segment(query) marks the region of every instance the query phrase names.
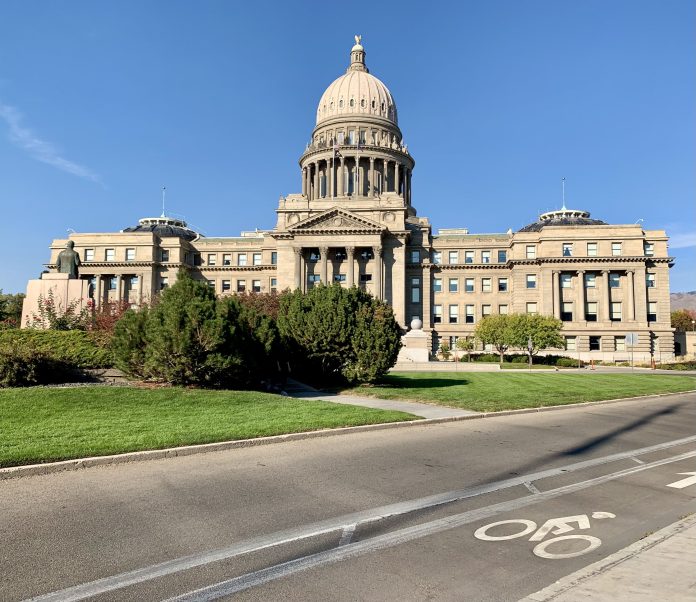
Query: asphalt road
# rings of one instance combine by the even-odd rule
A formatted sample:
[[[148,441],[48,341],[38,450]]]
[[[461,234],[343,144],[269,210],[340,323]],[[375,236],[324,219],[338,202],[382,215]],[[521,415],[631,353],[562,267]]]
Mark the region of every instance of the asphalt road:
[[[696,511],[696,484],[669,488],[696,470],[696,394],[688,394],[549,412],[353,434],[140,463],[111,466],[0,482],[0,601],[21,600],[37,596],[42,600],[373,600],[517,600]]]

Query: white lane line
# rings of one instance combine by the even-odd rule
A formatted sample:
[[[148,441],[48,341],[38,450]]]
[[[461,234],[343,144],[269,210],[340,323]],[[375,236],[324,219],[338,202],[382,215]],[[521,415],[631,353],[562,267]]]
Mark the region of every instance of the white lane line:
[[[646,463],[644,461],[640,459],[635,457],[631,457],[631,461],[632,460],[638,464],[642,464]]]
[[[531,482],[528,481],[524,483],[524,485],[531,493],[535,494],[539,494],[540,492],[538,488]]]
[[[673,447],[696,442],[696,436],[688,437],[646,447],[579,462],[561,467],[490,483],[366,510],[245,540],[221,549],[186,556],[66,588],[32,598],[32,602],[74,602],[171,574],[252,552],[340,530],[352,524],[371,522],[469,498],[521,485],[526,481],[534,481],[569,473]]]
[[[343,530],[338,546],[340,547],[351,543],[352,538],[356,529],[357,525],[353,524],[348,526]]]
[[[395,531],[341,547],[310,555],[237,577],[166,600],[165,602],[210,602],[269,582],[304,570],[349,559],[361,555],[392,547],[441,532],[457,528],[505,512],[515,510],[598,485],[656,467],[696,456],[696,450],[676,456],[637,466],[537,494],[500,503]]]

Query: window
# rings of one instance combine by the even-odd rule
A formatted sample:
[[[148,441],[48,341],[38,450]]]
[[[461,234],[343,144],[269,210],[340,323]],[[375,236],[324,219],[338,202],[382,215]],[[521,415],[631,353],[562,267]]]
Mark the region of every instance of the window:
[[[373,254],[372,250],[365,250],[360,253],[360,255],[361,259],[365,261],[372,259],[373,259]],[[317,258],[319,258],[319,256],[317,253]]]
[[[457,278],[449,278],[448,287],[448,289],[450,293],[454,293],[458,292],[458,287],[459,279]]]
[[[612,242],[611,246],[612,250],[612,256],[620,256],[622,253],[622,243],[620,242]]]
[[[277,259],[278,255],[276,251],[272,251],[274,252],[271,252],[271,265],[277,265]]]
[[[619,288],[621,284],[620,275],[619,273],[609,273],[609,284],[610,288]]]
[[[588,242],[587,245],[587,256],[588,256],[592,257],[597,256],[597,243],[595,242]]]
[[[364,283],[372,281],[372,274],[361,274],[360,277],[360,282]]]
[[[193,253],[192,257],[193,261],[193,265],[198,266],[202,265],[201,264],[201,257],[200,253]]]
[[[130,290],[134,290],[138,288],[139,288],[139,277],[137,276],[131,276],[128,280],[128,286]]]
[[[433,323],[442,323],[442,306],[440,305],[434,305],[433,308]]]
[[[85,261],[93,261],[94,259],[94,249],[85,249]]]
[[[577,341],[575,336],[569,336],[565,337],[565,349],[568,351],[576,351],[577,349]]]
[[[456,345],[459,338],[458,336],[449,336],[449,346],[451,350],[456,349]]]
[[[239,253],[237,256],[237,265],[240,266],[246,266],[247,264],[247,257],[246,253]]]
[[[485,317],[491,315],[491,305],[487,304],[483,304],[482,307],[482,317]]]
[[[260,293],[261,291],[261,280],[252,280],[252,291],[256,293]]]
[[[536,287],[537,278],[535,274],[527,274],[526,277],[526,288],[529,289],[535,289]]]
[[[472,303],[471,305],[466,305],[465,308],[465,323],[469,324],[473,324],[475,321],[475,317],[474,310],[475,312],[475,307]]]
[[[586,273],[584,277],[585,285],[586,288],[595,288],[596,286],[596,274],[594,273]]]
[[[537,303],[535,302],[527,302],[526,305],[526,313],[529,314],[536,314],[537,312]]]
[[[508,278],[504,277],[502,278],[498,278],[498,291],[501,292],[506,292],[508,289]]]
[[[597,309],[598,305],[597,302],[586,302],[585,320],[589,322],[597,322]]]
[[[573,253],[573,244],[571,243],[563,243],[562,246],[562,256],[565,257],[571,257]]]
[[[108,290],[117,290],[118,282],[118,281],[117,277],[113,276],[108,278]]]
[[[502,304],[498,306],[499,314],[504,315],[508,314],[508,305],[506,304]]]
[[[434,278],[433,283],[433,292],[438,293],[442,292],[442,278]]]
[[[653,273],[647,273],[646,276],[646,287],[649,288],[655,288],[655,274]]]
[[[245,292],[246,290],[246,281],[244,280],[237,280],[237,292]]]
[[[333,281],[339,283],[345,282],[346,280],[346,275],[344,274],[339,274],[341,273],[337,274],[334,274]]]
[[[625,351],[626,349],[626,337],[624,336],[615,336],[614,339],[614,350],[617,351]]]
[[[563,302],[561,309],[561,320],[565,322],[566,321],[573,321],[573,302]]]
[[[450,305],[449,308],[449,323],[452,324],[457,324],[458,322],[458,305]]]
[[[410,260],[411,263],[420,263],[420,251],[418,250],[412,250],[410,254],[411,259]]]
[[[448,256],[449,265],[450,264],[457,264],[458,262],[458,251],[449,251]]]
[[[526,248],[526,258],[529,259],[535,259],[536,257],[536,249],[535,245],[527,245]]]
[[[466,264],[470,264],[474,263],[474,251],[465,251],[465,262]]]
[[[492,290],[492,279],[490,278],[482,278],[481,282],[482,288],[482,292],[491,292]]]
[[[560,277],[561,288],[571,288],[572,278],[572,274],[568,273],[562,273],[561,272]]]
[[[654,243],[644,242],[644,255],[647,256],[654,256]]]
[[[257,266],[262,264],[262,253],[253,253],[252,260],[253,265]]]
[[[481,262],[485,264],[490,263],[491,253],[489,250],[483,250],[485,251],[481,251]]]
[[[353,130],[349,130],[348,135],[348,144],[351,145],[355,144],[355,131]],[[351,106],[353,106],[352,104],[353,100],[351,98]]]
[[[622,302],[611,302],[610,307],[610,312],[611,310],[610,317],[611,321],[621,321],[622,317]]]
[[[108,261],[114,261],[115,257],[115,250],[112,248],[109,248],[105,249],[105,260]]]
[[[161,277],[160,282],[160,289],[163,290],[167,288],[169,283],[168,281],[168,277]]]
[[[474,278],[466,278],[465,281],[465,292],[469,293],[474,292],[475,285],[474,284]]]
[[[420,278],[411,278],[411,303],[420,303]]]
[[[601,337],[599,336],[590,336],[589,339],[589,350],[592,351],[600,351],[600,345]]]
[[[160,253],[161,255],[161,261],[164,262],[168,262],[170,257],[169,250],[167,249],[161,249]]]
[[[442,253],[439,251],[433,251],[432,254],[432,260],[433,264],[441,264],[442,258]]]
[[[277,278],[274,277],[270,279],[270,291],[272,292],[276,292],[277,290]]]
[[[506,263],[507,259],[507,252],[504,250],[498,250],[497,255],[498,259],[498,263]]]
[[[213,280],[208,280],[207,283],[208,287],[212,289],[214,292],[215,288],[215,281]]]
[[[210,266],[215,266],[217,257],[216,254],[208,254],[207,257],[207,264]]]
[[[648,302],[648,308],[647,321],[650,322],[656,322],[657,320],[657,302]]]
[[[223,293],[225,292],[229,292],[231,289],[231,281],[229,280],[222,280],[221,289]]]
[[[316,274],[310,274],[308,277],[308,284],[310,288],[311,288],[315,286],[319,283],[321,282],[320,275]]]
[[[225,266],[230,266],[231,264],[231,254],[223,254],[222,259],[222,265]]]

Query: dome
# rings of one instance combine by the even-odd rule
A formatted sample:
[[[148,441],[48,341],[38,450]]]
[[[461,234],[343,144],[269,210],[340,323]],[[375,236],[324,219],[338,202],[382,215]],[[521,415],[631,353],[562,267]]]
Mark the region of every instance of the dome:
[[[562,209],[548,212],[541,214],[536,222],[526,225],[517,232],[537,232],[542,230],[546,226],[585,226],[608,225],[604,221],[590,218],[590,213],[586,211],[580,210],[566,209],[564,206]]]
[[[122,230],[122,232],[151,232],[160,237],[178,237],[186,240],[191,241],[199,237],[199,234],[187,227],[186,221],[164,216],[161,217],[147,218],[140,219],[138,226],[129,227]]]
[[[370,73],[365,64],[365,52],[360,42],[360,36],[356,36],[356,43],[351,50],[351,63],[346,73],[335,80],[330,84],[320,99],[317,111],[317,125],[326,120],[339,116],[362,115],[380,117],[388,120],[397,125],[397,109],[393,98],[389,90],[384,83]]]

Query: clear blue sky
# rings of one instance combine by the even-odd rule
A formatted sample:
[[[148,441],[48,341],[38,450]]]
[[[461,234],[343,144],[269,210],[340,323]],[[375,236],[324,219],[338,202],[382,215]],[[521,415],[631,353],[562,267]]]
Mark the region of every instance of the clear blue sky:
[[[140,217],[160,214],[160,188],[167,185],[168,208],[207,235],[236,235],[242,230],[273,227],[278,196],[300,191],[298,160],[312,131],[317,102],[326,86],[345,70],[354,33],[362,33],[369,69],[389,86],[398,104],[401,130],[417,163],[413,178],[414,203],[420,215],[430,217],[434,227],[467,227],[473,232],[500,232],[532,222],[539,212],[560,206],[560,178],[567,177],[567,204],[613,224],[643,221],[645,228],[665,228],[672,237],[672,291],[696,289],[694,2],[690,0],[507,0],[440,2],[265,2],[141,0],[48,2],[5,0],[0,4],[0,203],[5,260],[0,268],[0,289],[18,292],[41,271],[51,239],[66,236],[68,227],[79,232],[115,231],[135,224]]]

